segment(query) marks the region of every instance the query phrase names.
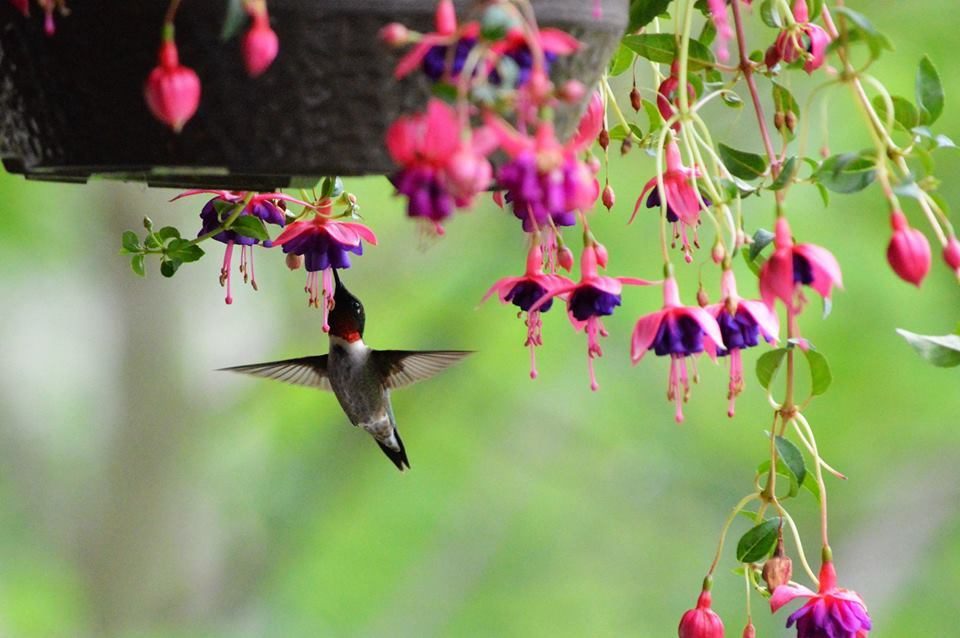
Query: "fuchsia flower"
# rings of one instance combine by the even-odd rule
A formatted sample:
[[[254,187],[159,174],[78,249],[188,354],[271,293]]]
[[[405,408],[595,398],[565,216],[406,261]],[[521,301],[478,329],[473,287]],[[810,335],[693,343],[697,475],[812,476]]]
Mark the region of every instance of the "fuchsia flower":
[[[642,279],[626,277],[610,277],[598,275],[598,266],[606,267],[606,250],[595,242],[590,242],[584,248],[581,260],[581,280],[577,283],[570,283],[550,290],[531,307],[531,311],[537,311],[549,303],[553,298],[566,296],[568,316],[576,331],[585,331],[588,341],[588,367],[592,390],[596,391],[599,387],[594,370],[593,359],[603,355],[599,343],[599,337],[608,335],[600,318],[612,314],[617,306],[621,305],[621,292],[624,284],[643,286],[653,283]]]
[[[665,195],[662,199],[657,176],[651,178],[645,185],[635,205],[633,213],[628,223],[632,223],[647,192],[646,208],[660,207],[665,203],[667,221],[674,225],[674,236],[681,238],[686,261],[692,261],[692,251],[686,230],[692,227],[694,234],[693,245],[698,246],[696,229],[700,222],[700,211],[712,204],[709,198],[699,193],[695,181],[701,176],[698,167],[689,168],[683,165],[679,148],[676,142],[672,140],[665,147],[666,168],[662,176]]]
[[[376,246],[378,240],[372,230],[360,223],[334,219],[329,216],[329,206],[319,209],[312,219],[293,222],[273,241],[272,246],[282,246],[285,254],[303,255],[307,278],[305,290],[308,294],[308,304],[323,309],[323,331],[329,333],[328,314],[333,305],[334,285],[333,269],[345,269],[351,266],[348,252],[362,256],[362,240]],[[321,272],[323,280],[322,289],[320,283]]]
[[[816,593],[803,586],[787,584],[777,587],[770,599],[771,610],[775,613],[782,607],[797,598],[809,599],[802,607],[788,617],[787,628],[796,624],[798,638],[866,638],[872,625],[865,603],[857,593],[836,586],[836,572],[832,561],[824,561],[821,567],[819,589]]]
[[[248,74],[252,77],[258,77],[269,68],[277,56],[279,49],[279,40],[277,34],[270,26],[269,19],[265,5],[252,12],[252,25],[245,35],[243,41],[242,48],[244,63]]]
[[[765,57],[765,62],[768,67],[772,67],[778,64],[781,60],[789,64],[801,58],[805,59],[804,69],[808,74],[822,66],[825,60],[826,51],[831,39],[827,32],[819,26],[809,22],[809,12],[806,0],[795,0],[793,7],[793,14],[796,22],[781,31],[775,42],[767,51]]]
[[[708,0],[708,5],[710,16],[713,21],[717,34],[717,57],[719,61],[726,62],[729,58],[728,44],[733,35],[733,31],[729,22],[726,10],[727,4],[726,0]]]
[[[549,299],[535,309],[533,307],[538,300],[561,287],[570,288],[574,283],[565,277],[554,274],[543,273],[544,261],[543,248],[534,240],[528,254],[525,274],[520,277],[508,277],[498,280],[485,294],[482,301],[489,299],[496,292],[502,303],[511,303],[519,308],[519,314],[526,312],[527,337],[524,345],[530,347],[531,365],[530,378],[537,378],[535,348],[542,345],[542,323],[540,315],[551,308],[554,299]]]
[[[390,178],[398,192],[408,197],[408,215],[425,219],[433,223],[437,232],[442,234],[442,223],[456,209],[470,206],[478,193],[486,190],[492,181],[493,169],[486,157],[496,146],[496,138],[483,128],[475,129],[468,138],[469,129],[462,129],[456,110],[438,99],[431,99],[424,114],[399,117],[388,129],[386,143],[392,157],[401,169]]]
[[[960,278],[960,241],[954,236],[950,236],[943,250],[943,258],[945,262],[954,271],[958,278]]]
[[[838,263],[834,256],[824,248],[810,244],[794,244],[788,222],[785,217],[779,217],[776,223],[774,245],[775,249],[771,257],[762,265],[760,273],[760,293],[765,304],[772,309],[776,299],[781,299],[790,312],[799,312],[806,300],[799,286],[808,285],[828,300],[834,286],[842,287],[842,274]]]
[[[715,355],[721,357],[730,356],[730,377],[728,393],[729,404],[727,416],[734,416],[736,398],[744,389],[743,369],[741,349],[757,346],[761,335],[767,342],[776,343],[779,330],[779,318],[763,302],[759,301],[741,299],[738,294],[734,274],[731,269],[725,269],[722,275],[721,286],[722,302],[705,307],[707,311],[717,321],[724,346],[716,348]]]
[[[159,63],[151,72],[145,84],[144,93],[148,107],[155,117],[172,128],[174,132],[179,133],[187,121],[193,117],[199,105],[201,90],[200,80],[193,70],[180,64],[177,47],[171,36],[165,38],[159,49]]]
[[[636,324],[631,340],[631,360],[636,365],[650,349],[658,356],[669,355],[671,359],[667,397],[676,403],[676,419],[677,423],[683,422],[682,403],[688,399],[690,388],[686,364],[687,358],[705,351],[714,359],[719,350],[726,348],[716,319],[703,308],[681,305],[677,283],[673,276],[669,275],[663,283],[664,306],[661,310],[641,317]]]
[[[255,277],[253,253],[253,246],[262,243],[266,248],[271,245],[269,241],[262,242],[258,239],[241,234],[232,229],[219,231],[211,238],[227,245],[220,273],[220,284],[226,288],[225,303],[232,304],[231,265],[234,248],[237,244],[241,247],[240,268],[245,283],[249,282],[254,290],[258,289]],[[198,194],[211,194],[216,195],[206,203],[200,213],[202,225],[197,237],[216,231],[233,213],[236,206],[247,200],[248,193],[219,190],[200,189],[183,192],[171,201]],[[281,193],[270,192],[251,196],[240,214],[256,217],[265,223],[283,226],[286,222],[285,202],[304,203]]]
[[[678,630],[679,638],[724,638],[723,622],[717,613],[711,609],[711,594],[708,589],[704,589],[699,596],[696,607],[685,612],[681,619]]]
[[[657,90],[657,106],[660,113],[664,120],[667,121],[675,115],[679,106],[678,90],[679,88],[679,67],[677,62],[674,62],[671,67],[671,73],[660,85]],[[691,104],[696,98],[696,91],[693,85],[688,82],[687,87],[688,97]],[[680,122],[674,122],[672,126],[673,130],[680,130]]]
[[[590,107],[576,134],[565,144],[561,144],[556,138],[552,122],[541,122],[534,137],[522,135],[498,117],[487,114],[487,124],[498,137],[501,147],[511,159],[498,169],[497,183],[506,190],[506,201],[511,203],[514,215],[521,220],[524,232],[532,232],[557,226],[573,226],[576,222],[576,211],[588,211],[600,195],[600,187],[593,167],[579,158],[578,154],[590,146],[597,135],[595,111]]]
[[[929,271],[931,263],[931,251],[929,243],[923,233],[909,226],[906,218],[900,210],[894,210],[891,214],[891,224],[894,230],[887,249],[887,259],[891,267],[900,278],[918,287]]]

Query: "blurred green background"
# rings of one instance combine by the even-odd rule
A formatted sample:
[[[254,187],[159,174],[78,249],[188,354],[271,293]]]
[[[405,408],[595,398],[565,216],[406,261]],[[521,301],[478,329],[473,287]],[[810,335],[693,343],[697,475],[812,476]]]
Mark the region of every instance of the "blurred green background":
[[[628,289],[622,307],[609,321],[598,394],[588,391],[584,340],[558,311],[546,314],[539,380],[528,379],[523,325],[510,308],[478,301],[494,279],[522,271],[524,246],[517,221],[486,201],[452,221],[442,241],[423,241],[382,179],[347,180],[380,240],[346,273],[350,287],[367,305],[367,342],[377,348],[474,348],[480,353],[436,379],[394,394],[394,406],[414,469],[401,476],[364,434],[349,427],[332,395],[214,372],[214,368],[326,351],[318,313],[306,307],[301,273],[289,273],[275,253],[257,251],[259,293],[237,285],[234,306],[225,306],[217,280],[221,248],[209,243],[207,258],[164,281],[154,262],[142,281],[117,254],[120,234],[148,213],[160,225],[195,226],[199,200],[166,204],[173,193],[102,181],[82,187],[33,183],[3,173],[0,188],[4,222],[0,241],[0,637],[96,636],[672,636],[682,611],[693,605],[728,508],[749,490],[755,466],[765,457],[770,414],[751,372],[734,420],[725,417],[726,370],[703,361],[684,424],[676,426],[664,394],[668,362],[650,357],[633,369],[628,360],[629,333],[637,317],[660,306],[658,289]],[[831,361],[835,383],[808,411],[824,457],[850,477],[846,482],[829,479],[833,546],[842,582],[860,591],[869,603],[878,638],[957,635],[954,593],[960,585],[960,404],[958,371],[929,367],[894,332],[896,326],[927,334],[951,333],[960,319],[960,288],[937,256],[922,291],[897,280],[886,265],[887,211],[876,186],[854,197],[834,196],[826,209],[811,187],[797,187],[788,202],[796,235],[831,248],[843,264],[846,285],[825,322],[814,309],[803,318],[803,331]],[[849,5],[865,9],[898,46],[873,69],[894,92],[912,96],[914,66],[925,52],[935,60],[946,85],[948,110],[936,129],[960,140],[960,76],[954,62],[955,25],[940,2],[859,1]],[[654,163],[637,151],[613,170],[619,201],[613,213],[594,212],[593,229],[610,250],[611,274],[658,277],[654,214],[627,228],[624,222]],[[715,604],[733,637],[744,627],[743,585],[729,545],[715,585]],[[869,143],[845,88],[829,91],[831,149],[858,149]],[[752,151],[752,113],[716,106],[715,138]],[[943,196],[960,206],[960,153],[947,150],[936,156]],[[792,506],[811,556],[818,554],[814,501],[805,496]],[[783,636],[786,612],[771,618],[759,596],[753,597],[758,636]],[[771,225],[770,202],[749,201],[748,227]],[[681,290],[692,303],[698,267],[682,268]],[[716,299],[716,272],[704,267],[704,278]],[[757,293],[744,267],[740,292]],[[924,228],[913,202],[906,213]],[[801,80],[793,86],[803,96],[811,86]],[[737,521],[733,542],[750,524]]]

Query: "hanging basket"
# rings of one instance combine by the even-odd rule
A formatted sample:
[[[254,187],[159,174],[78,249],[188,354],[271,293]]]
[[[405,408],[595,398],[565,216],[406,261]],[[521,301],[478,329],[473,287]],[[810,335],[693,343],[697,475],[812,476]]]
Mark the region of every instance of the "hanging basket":
[[[29,178],[65,182],[84,182],[92,176],[143,182],[162,187],[203,187],[261,191],[315,183],[320,176],[389,173],[393,168],[383,142],[387,125],[400,114],[421,107],[429,95],[429,85],[419,76],[398,83],[391,75],[398,55],[377,39],[378,29],[395,20],[426,31],[431,30],[436,0],[270,0],[271,22],[281,41],[280,55],[263,76],[251,80],[243,69],[239,39],[221,41],[225,2],[185,1],[176,17],[177,39],[181,62],[197,71],[203,84],[199,110],[179,135],[151,117],[143,98],[143,82],[154,66],[167,0],[85,0],[70,3],[71,14],[58,20],[54,36],[45,36],[42,16],[23,17],[7,0],[0,0],[0,156],[7,171]],[[554,81],[575,78],[590,86],[598,80],[625,27],[627,16],[626,0],[603,0],[601,18],[595,17],[593,0],[542,0],[533,2],[542,25],[565,28],[585,44],[581,52],[554,65]],[[560,115],[560,130],[571,130],[575,112]]]

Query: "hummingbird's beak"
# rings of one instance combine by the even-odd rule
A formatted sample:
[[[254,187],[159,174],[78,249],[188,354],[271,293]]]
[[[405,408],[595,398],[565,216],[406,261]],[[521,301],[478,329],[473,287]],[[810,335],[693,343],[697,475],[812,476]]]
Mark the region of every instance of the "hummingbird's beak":
[[[335,291],[343,288],[343,287],[341,282],[336,268],[331,268],[335,281]]]

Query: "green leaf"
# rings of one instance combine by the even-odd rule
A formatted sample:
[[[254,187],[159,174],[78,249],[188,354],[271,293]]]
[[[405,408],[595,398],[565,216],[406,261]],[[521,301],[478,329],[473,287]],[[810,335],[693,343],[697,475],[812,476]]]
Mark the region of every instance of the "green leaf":
[[[784,27],[779,11],[776,10],[775,3],[773,0],[766,0],[761,4],[760,13],[762,21],[768,26],[775,29],[781,29]]]
[[[757,562],[767,557],[773,550],[777,540],[781,521],[771,518],[750,529],[740,539],[738,543],[736,553],[738,561],[742,563],[750,563]]]
[[[892,96],[891,100],[894,110],[893,116],[895,124],[904,130],[909,131],[920,124],[920,114],[916,107],[908,100],[900,96]],[[881,96],[876,96],[873,100],[873,104],[881,119],[885,121],[888,117],[887,112],[886,103]]]
[[[832,156],[823,161],[811,178],[833,192],[844,193],[853,193],[864,189],[874,181],[876,174],[874,158],[859,153],[848,153]]]
[[[757,377],[762,387],[768,390],[770,385],[786,354],[787,350],[784,348],[779,348],[761,355],[758,359],[756,365],[756,371]]]
[[[884,49],[892,51],[893,47],[888,38],[877,30],[865,16],[844,6],[838,6],[833,9],[834,13],[843,16],[856,26],[848,31],[848,41],[862,40],[866,42],[872,59],[878,58]]]
[[[943,112],[944,104],[944,93],[942,84],[938,73],[928,56],[924,56],[919,63],[915,84],[916,98],[920,111],[920,122],[924,124],[931,124],[937,120]]]
[[[456,86],[447,82],[439,81],[431,84],[431,91],[434,96],[448,103],[453,103],[457,100],[458,94],[458,90]]]
[[[763,175],[767,168],[767,161],[760,155],[738,150],[732,148],[721,143],[718,148],[720,157],[727,168],[734,176],[747,180],[753,180]]]
[[[161,249],[162,245],[158,237],[155,234],[151,233],[145,236],[144,241],[144,247],[148,250],[156,250]]]
[[[724,91],[721,95],[721,99],[725,105],[734,108],[743,108],[743,102],[741,98],[735,93],[728,91]]]
[[[626,129],[620,123],[608,131],[609,136],[611,140],[621,140],[625,139],[629,136]],[[643,138],[642,130],[636,125],[631,123],[629,124],[630,132],[639,139]]]
[[[820,395],[826,392],[832,382],[832,374],[827,360],[823,355],[816,351],[811,349],[803,350],[810,369],[811,379],[811,394],[814,396]]]
[[[615,54],[611,60],[608,69],[608,73],[611,77],[619,75],[629,70],[635,58],[635,53],[630,49],[621,43],[618,48]]]
[[[180,239],[180,233],[178,229],[170,226],[167,226],[160,229],[157,233],[161,241],[165,243],[171,239]]]
[[[227,0],[227,5],[225,17],[221,30],[220,36],[222,41],[227,41],[239,33],[247,21],[247,13],[244,8],[245,0]]]
[[[514,22],[510,15],[501,7],[494,4],[487,7],[482,14],[480,23],[481,29],[481,37],[485,40],[493,42],[501,40],[505,37],[509,29],[513,26]]]
[[[780,459],[777,459],[776,473],[789,481],[789,490],[784,494],[778,494],[778,498],[782,500],[795,497],[799,493],[800,485],[791,469]],[[759,465],[757,469],[757,477],[759,478],[769,474],[770,465],[770,461],[766,460]]]
[[[166,250],[166,254],[170,259],[184,263],[197,261],[205,254],[200,246],[193,244],[188,240],[178,238],[171,241]]]
[[[798,161],[796,156],[791,156],[783,164],[777,177],[770,186],[770,190],[777,191],[781,190],[792,182],[798,170]]]
[[[776,446],[779,456],[795,478],[798,484],[802,484],[806,476],[806,470],[804,457],[798,447],[790,441],[781,436],[776,436],[775,441]]]
[[[670,0],[631,0],[629,12],[629,20],[627,32],[632,33],[647,25],[660,15],[665,13],[670,3]]]
[[[671,64],[678,56],[678,47],[673,34],[659,33],[655,34],[648,34],[626,35],[621,42],[642,57],[658,63]],[[715,61],[712,51],[704,44],[696,40],[691,39],[689,45],[689,71],[696,71],[713,66]]]
[[[174,276],[180,265],[180,263],[175,261],[167,260],[161,261],[161,274],[165,277],[169,278]]]
[[[262,220],[256,216],[250,215],[240,215],[229,228],[241,235],[262,241],[269,240],[269,234]]]
[[[145,270],[144,263],[145,255],[141,254],[137,254],[132,257],[131,262],[131,267],[134,273],[141,277],[145,277]]]
[[[139,253],[141,250],[139,239],[136,233],[128,230],[123,233],[121,242],[122,246],[121,252],[126,253]]]
[[[659,111],[654,101],[645,99],[642,103],[643,109],[647,116],[649,124],[650,132],[652,133],[660,129],[664,122],[663,118]]]
[[[773,241],[775,237],[774,233],[760,227],[754,234],[749,249],[750,260],[755,260],[759,256],[763,249]]]
[[[960,365],[960,335],[955,334],[939,336],[933,336],[921,335],[897,328],[898,333],[916,350],[919,355],[937,367],[954,367]]]

